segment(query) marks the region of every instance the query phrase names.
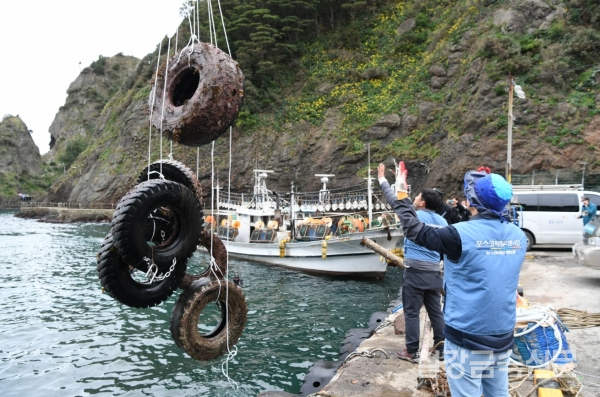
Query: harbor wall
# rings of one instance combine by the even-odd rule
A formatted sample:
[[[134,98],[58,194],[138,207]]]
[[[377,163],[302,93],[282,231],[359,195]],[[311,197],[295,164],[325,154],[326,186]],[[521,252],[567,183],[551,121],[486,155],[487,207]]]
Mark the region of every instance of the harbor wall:
[[[22,208],[15,216],[28,219],[37,219],[42,222],[55,223],[91,222],[111,222],[114,213],[114,209],[77,209],[53,207],[33,207],[31,208]]]

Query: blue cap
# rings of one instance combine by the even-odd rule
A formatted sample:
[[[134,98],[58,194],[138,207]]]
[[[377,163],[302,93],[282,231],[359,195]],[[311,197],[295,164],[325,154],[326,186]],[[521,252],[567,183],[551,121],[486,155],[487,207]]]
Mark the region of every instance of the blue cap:
[[[477,208],[482,207],[498,214],[501,214],[509,203],[513,195],[512,186],[501,176],[497,174],[488,174],[484,172],[470,171],[465,174],[464,185],[465,195],[471,204]]]

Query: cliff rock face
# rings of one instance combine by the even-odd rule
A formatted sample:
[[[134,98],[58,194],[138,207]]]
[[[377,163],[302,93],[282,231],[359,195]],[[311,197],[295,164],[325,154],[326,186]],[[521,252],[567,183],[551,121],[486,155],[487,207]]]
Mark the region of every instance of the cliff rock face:
[[[19,200],[18,193],[33,193],[27,191],[28,187],[27,182],[32,178],[39,176],[42,171],[42,159],[38,148],[34,142],[24,122],[17,116],[9,116],[0,123],[0,200]]]
[[[392,160],[406,160],[413,189],[437,187],[449,194],[462,195],[462,181],[465,171],[484,165],[503,175],[507,157],[508,66],[517,67],[530,79],[520,78],[528,98],[515,99],[512,150],[513,174],[563,169],[580,169],[580,163],[586,162],[591,172],[599,173],[600,97],[593,92],[600,86],[600,75],[594,67],[579,76],[555,65],[555,57],[570,59],[581,55],[577,40],[565,36],[566,43],[562,46],[560,31],[570,24],[563,6],[540,0],[514,0],[479,10],[469,7],[452,28],[444,22],[428,36],[442,38],[450,31],[457,31],[456,36],[431,43],[414,77],[416,84],[409,84],[402,103],[383,114],[374,114],[371,125],[349,125],[345,102],[368,100],[352,92],[339,98],[332,95],[354,75],[367,85],[368,76],[358,73],[337,76],[329,81],[320,75],[309,82],[299,73],[297,81],[281,93],[290,104],[305,85],[313,101],[330,103],[318,121],[299,118],[294,122],[278,119],[267,112],[260,117],[280,124],[266,122],[252,131],[236,128],[214,141],[214,169],[211,160],[213,145],[191,148],[164,142],[149,122],[147,104],[157,60],[158,51],[137,62],[126,57],[107,58],[104,65],[105,75],[98,75],[92,67],[86,69],[70,87],[66,104],[60,110],[51,128],[53,146],[49,156],[59,155],[73,137],[85,136],[90,142],[70,168],[48,190],[45,200],[115,204],[134,185],[141,171],[148,163],[171,156],[198,171],[206,204],[211,194],[212,177],[226,193],[230,174],[231,192],[244,193],[251,191],[254,169],[271,169],[277,172],[269,177],[268,188],[282,192],[289,191],[292,180],[298,191],[319,191],[320,183],[316,173],[336,174],[328,186],[333,189],[364,183],[368,163],[366,146],[370,145],[372,177],[377,163],[383,162],[392,167]],[[401,43],[413,31],[425,28],[407,14],[392,31]],[[596,37],[586,27],[576,26],[573,31],[585,38]],[[392,78],[382,72],[372,79],[381,85]],[[377,94],[386,98],[401,97],[401,85],[389,94]],[[544,71],[526,74],[536,65],[545,66]],[[394,58],[382,49],[381,59]],[[162,45],[163,62],[167,46],[166,39]],[[582,40],[593,47],[597,40]],[[456,29],[461,21],[467,20],[464,28]],[[372,82],[371,90],[376,93],[377,85]],[[420,61],[404,64],[408,68]]]
[[[129,56],[118,55],[113,57],[101,57],[90,66],[83,69],[78,77],[72,82],[67,91],[68,95],[65,104],[61,106],[54,120],[49,129],[51,136],[50,151],[44,155],[44,161],[57,161],[57,156],[64,152],[66,146],[69,141],[79,136],[89,138],[93,135],[97,121],[106,103],[119,89],[138,63],[139,59]]]

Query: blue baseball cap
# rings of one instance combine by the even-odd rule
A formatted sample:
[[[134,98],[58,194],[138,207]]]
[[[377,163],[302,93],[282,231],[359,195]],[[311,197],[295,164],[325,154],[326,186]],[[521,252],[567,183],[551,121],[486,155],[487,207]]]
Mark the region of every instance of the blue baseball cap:
[[[474,207],[478,208],[482,207],[500,215],[509,203],[513,196],[512,186],[501,176],[497,174],[488,174],[485,172],[469,171],[465,174],[464,183],[464,192],[467,199]]]

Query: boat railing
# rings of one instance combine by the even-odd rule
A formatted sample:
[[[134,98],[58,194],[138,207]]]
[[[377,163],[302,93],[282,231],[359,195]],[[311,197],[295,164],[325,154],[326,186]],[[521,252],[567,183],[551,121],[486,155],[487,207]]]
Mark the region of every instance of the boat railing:
[[[276,207],[275,193],[271,191],[267,191],[269,195],[255,194],[249,194],[231,193],[219,196],[219,207],[233,209],[242,206],[249,208],[260,208],[264,209],[269,208],[275,209]],[[280,197],[280,207],[290,206],[288,201]]]

